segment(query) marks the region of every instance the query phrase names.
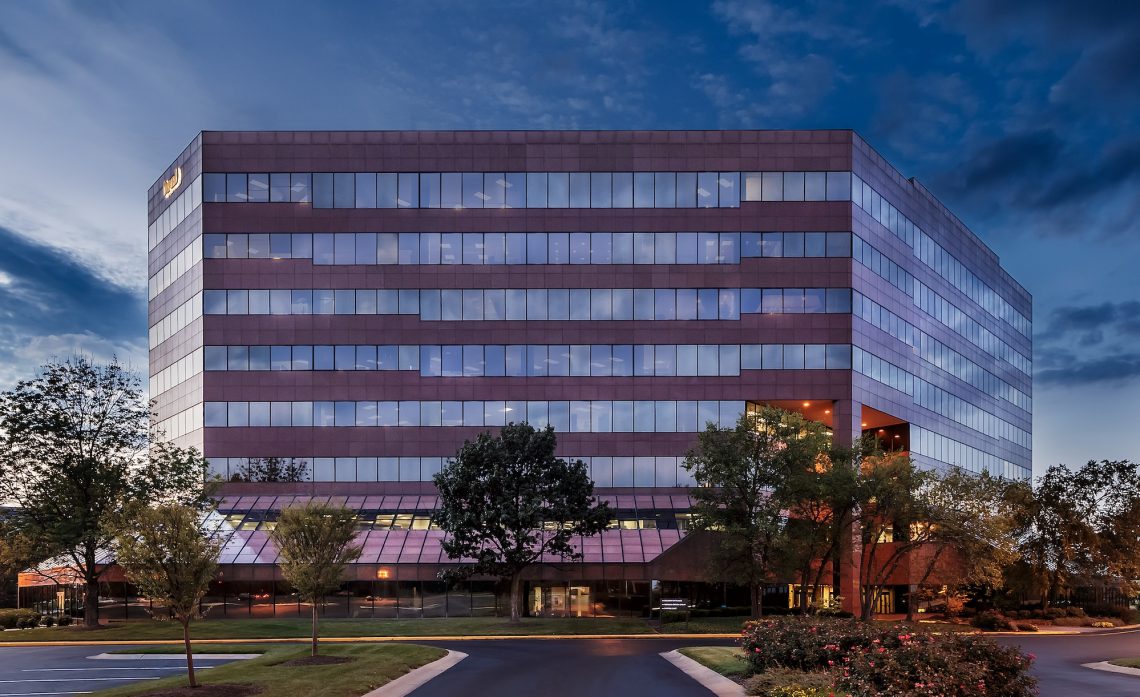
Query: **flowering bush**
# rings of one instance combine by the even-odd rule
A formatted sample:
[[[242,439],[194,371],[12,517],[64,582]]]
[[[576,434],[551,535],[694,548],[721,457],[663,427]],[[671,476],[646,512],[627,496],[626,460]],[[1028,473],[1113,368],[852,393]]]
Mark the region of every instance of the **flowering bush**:
[[[856,697],[887,695],[898,697],[936,696],[941,697],[1027,697],[1034,694],[1036,681],[1027,674],[1032,659],[1011,647],[1002,647],[980,636],[953,633],[938,635],[916,630],[904,625],[888,625],[839,619],[807,618],[779,618],[746,623],[740,642],[752,667],[757,673],[774,668],[786,668],[803,671],[829,670],[835,688]]]

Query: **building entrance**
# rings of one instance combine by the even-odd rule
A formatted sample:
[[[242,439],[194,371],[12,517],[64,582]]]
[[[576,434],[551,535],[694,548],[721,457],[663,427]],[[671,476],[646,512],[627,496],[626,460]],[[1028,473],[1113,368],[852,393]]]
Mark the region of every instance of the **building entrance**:
[[[531,615],[538,617],[582,617],[591,615],[591,595],[589,586],[550,585],[533,587],[531,597]]]

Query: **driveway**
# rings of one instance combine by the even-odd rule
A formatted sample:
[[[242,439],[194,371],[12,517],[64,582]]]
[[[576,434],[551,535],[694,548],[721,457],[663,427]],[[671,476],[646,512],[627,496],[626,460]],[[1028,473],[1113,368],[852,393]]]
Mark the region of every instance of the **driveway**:
[[[185,672],[185,661],[167,658],[116,660],[94,660],[87,657],[108,651],[121,650],[130,647],[112,646],[105,649],[97,646],[75,647],[0,647],[0,697],[23,695],[59,695],[86,694],[107,688],[151,680]],[[200,669],[225,663],[227,660],[195,660],[195,666]]]
[[[1125,630],[1120,632],[1085,634],[1066,636],[1034,636],[1030,635],[996,638],[999,643],[1018,646],[1037,657],[1034,666],[1034,674],[1040,679],[1040,697],[1072,697],[1077,694],[1092,697],[1134,697],[1140,694],[1140,678],[1084,668],[1080,664],[1097,662],[1119,658],[1140,656],[1140,630]]]
[[[464,694],[493,695],[503,697],[542,695],[546,697],[708,697],[711,693],[658,655],[662,652],[693,645],[734,645],[732,640],[695,637],[687,640],[630,639],[550,640],[506,640],[441,643],[437,645],[467,653],[469,657],[412,693],[410,697],[452,697]]]

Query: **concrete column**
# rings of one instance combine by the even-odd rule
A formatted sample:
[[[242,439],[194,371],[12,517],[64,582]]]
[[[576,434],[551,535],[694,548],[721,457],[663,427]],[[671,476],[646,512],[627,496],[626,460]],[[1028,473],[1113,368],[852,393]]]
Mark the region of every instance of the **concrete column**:
[[[842,610],[858,615],[861,609],[861,569],[862,549],[861,534],[857,525],[849,519],[841,530],[841,538],[833,570],[834,592],[842,597]],[[851,400],[835,400],[833,408],[833,429],[835,442],[839,445],[850,446],[861,436],[862,404]]]

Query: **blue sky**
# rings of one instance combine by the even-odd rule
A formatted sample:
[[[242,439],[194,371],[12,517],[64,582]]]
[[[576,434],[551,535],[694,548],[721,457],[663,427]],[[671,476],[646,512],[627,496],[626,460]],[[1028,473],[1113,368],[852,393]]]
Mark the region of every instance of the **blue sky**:
[[[1035,297],[1035,468],[1102,458],[1140,458],[1135,410],[1140,400],[1140,69],[1140,7],[1117,0],[923,0],[767,2],[757,1],[312,3],[277,0],[273,2],[203,2],[3,3],[0,13],[0,387],[8,387],[48,358],[81,350],[101,360],[114,355],[142,370],[146,365],[145,189],[201,129],[604,128],[855,128],[903,172],[922,181],[987,242]]]

